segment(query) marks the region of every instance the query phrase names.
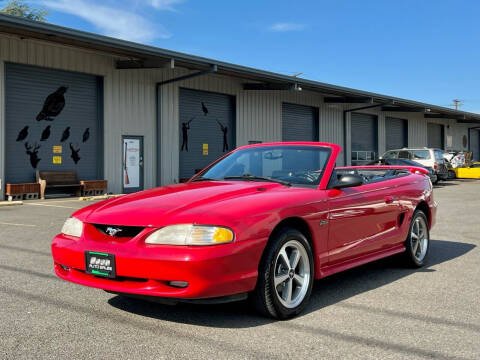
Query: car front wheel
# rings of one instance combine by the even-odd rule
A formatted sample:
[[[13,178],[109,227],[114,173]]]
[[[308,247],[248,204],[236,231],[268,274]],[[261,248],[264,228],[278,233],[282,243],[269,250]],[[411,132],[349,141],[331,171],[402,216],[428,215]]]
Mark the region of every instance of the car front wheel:
[[[302,233],[294,229],[285,228],[275,234],[265,251],[259,270],[257,284],[252,296],[253,304],[258,311],[267,316],[280,319],[287,319],[300,313],[307,304],[313,287],[314,269],[312,250],[308,241]]]

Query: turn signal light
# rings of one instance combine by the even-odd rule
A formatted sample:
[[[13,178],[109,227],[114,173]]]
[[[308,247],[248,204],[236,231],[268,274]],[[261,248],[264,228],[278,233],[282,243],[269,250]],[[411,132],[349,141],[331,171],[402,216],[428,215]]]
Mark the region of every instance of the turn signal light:
[[[184,288],[188,287],[188,282],[184,281],[170,281],[169,280],[168,285],[173,287]]]

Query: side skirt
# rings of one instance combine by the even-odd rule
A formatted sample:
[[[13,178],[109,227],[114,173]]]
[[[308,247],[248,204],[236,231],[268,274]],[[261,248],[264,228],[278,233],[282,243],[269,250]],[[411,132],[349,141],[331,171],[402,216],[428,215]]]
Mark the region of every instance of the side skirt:
[[[403,246],[393,248],[386,251],[377,252],[364,257],[354,259],[350,261],[342,263],[324,267],[320,269],[320,276],[317,278],[323,278],[348,269],[352,268],[374,261],[394,255],[405,251],[406,250],[405,246],[401,245]]]

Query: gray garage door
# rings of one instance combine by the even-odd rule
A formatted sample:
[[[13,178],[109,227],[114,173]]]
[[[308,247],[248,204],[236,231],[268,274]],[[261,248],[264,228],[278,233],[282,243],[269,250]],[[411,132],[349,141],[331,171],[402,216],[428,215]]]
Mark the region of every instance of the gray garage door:
[[[352,113],[351,118],[351,147],[352,165],[361,165],[375,159],[378,155],[378,125],[377,116],[357,113]]]
[[[6,69],[6,181],[10,183],[21,182],[30,182],[35,180],[35,170],[76,170],[80,179],[94,179],[102,177],[102,147],[98,145],[102,138],[100,102],[101,78],[90,75],[8,63]]]
[[[389,117],[386,117],[385,121],[386,123],[386,150],[397,149],[409,146],[408,145],[408,124],[407,120]]]
[[[283,103],[282,108],[282,137],[283,141],[318,141],[319,137],[318,128],[318,109],[314,107],[300,105],[287,103]]]
[[[428,147],[433,148],[444,149],[444,125],[441,124],[429,123],[427,125]]]
[[[235,98],[228,95],[188,89],[180,89],[180,99],[179,103],[180,117],[180,167],[179,171],[180,179],[187,179],[194,175],[196,170],[201,169],[223,155],[227,152],[235,148]]]
[[[473,159],[478,161],[479,159],[480,161],[480,131],[476,130],[471,130],[470,135],[470,145],[469,149],[473,152]]]

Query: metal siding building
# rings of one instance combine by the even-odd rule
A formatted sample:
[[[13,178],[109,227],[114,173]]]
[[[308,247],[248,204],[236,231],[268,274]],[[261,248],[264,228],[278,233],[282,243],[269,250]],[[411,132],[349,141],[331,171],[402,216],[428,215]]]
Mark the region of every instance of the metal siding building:
[[[0,162],[1,198],[4,193],[4,186],[9,161],[17,157],[5,134],[13,119],[6,111],[6,101],[12,90],[8,84],[10,68],[22,65],[41,67],[45,71],[60,70],[72,73],[80,78],[85,74],[101,81],[99,116],[102,120],[98,151],[100,172],[109,183],[109,192],[122,192],[122,136],[143,136],[144,146],[143,153],[144,189],[180,181],[183,112],[188,115],[188,110],[183,107],[182,92],[196,90],[223,95],[232,100],[233,122],[230,141],[237,146],[255,142],[281,141],[285,130],[282,121],[284,104],[293,104],[289,110],[301,105],[309,107],[299,107],[299,117],[311,116],[308,132],[317,132],[309,138],[339,144],[344,150],[336,165],[351,164],[352,113],[348,109],[357,109],[363,105],[331,101],[326,99],[333,96],[341,99],[345,96],[371,96],[375,108],[353,111],[376,117],[376,153],[381,154],[386,150],[386,117],[405,119],[407,123],[408,146],[427,146],[427,122],[445,125],[444,142],[448,147],[447,136],[452,140],[450,148],[467,151],[469,144],[463,146],[464,137],[469,135],[468,129],[479,125],[480,115],[451,111],[453,119],[425,118],[423,112],[382,111],[383,100],[388,97],[280,75],[218,62],[219,71],[160,85],[164,81],[206,70],[209,63],[216,66],[214,60],[192,57],[190,61],[187,55],[102,37],[46,24],[39,24],[0,15]],[[173,66],[156,66],[152,68],[124,68],[119,62],[131,61],[134,47],[140,59],[142,50],[152,58],[152,51],[162,51],[165,58],[171,58]],[[299,83],[303,89],[274,89],[256,90],[246,89],[245,84],[260,84],[271,80],[273,84]],[[468,123],[459,123],[458,117],[462,114],[468,117]],[[423,104],[394,98],[412,106],[418,106]],[[26,154],[18,159],[29,161]],[[438,108],[437,112],[449,111]],[[300,128],[295,133],[302,133]]]

